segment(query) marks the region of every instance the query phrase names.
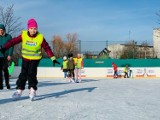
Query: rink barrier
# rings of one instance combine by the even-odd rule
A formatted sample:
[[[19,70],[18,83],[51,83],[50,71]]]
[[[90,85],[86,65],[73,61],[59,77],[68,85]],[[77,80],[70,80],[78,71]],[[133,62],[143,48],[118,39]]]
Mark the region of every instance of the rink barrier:
[[[102,59],[83,59],[84,61],[84,66],[87,68],[108,68],[112,67],[112,62],[116,63],[119,68],[122,67],[126,66],[127,65],[132,68],[133,67],[143,67],[141,68],[150,67],[160,67],[160,59],[104,59],[106,60]],[[40,67],[53,67],[53,65],[52,61],[48,58],[44,58],[40,61],[39,66]],[[18,61],[18,66],[21,66],[22,62],[22,61],[20,58]],[[57,59],[61,64],[63,60],[61,59]],[[61,65],[56,64],[56,67],[61,67]]]
[[[160,77],[160,67],[144,67],[146,68],[138,67],[129,68],[132,70],[132,73],[130,77],[133,78],[153,78]],[[89,68],[85,67],[87,68],[82,69],[82,77],[91,78],[89,77],[102,78],[113,78],[113,68],[109,67],[111,68]],[[54,78],[54,77],[58,78],[62,78],[64,75],[64,73],[62,71],[60,67],[38,67],[38,71],[37,76],[39,78]],[[15,66],[15,69],[11,76],[13,78],[17,78],[19,76],[21,69],[21,67]],[[120,78],[123,78],[124,76],[124,71],[123,73],[124,68],[120,67],[119,69],[118,67],[118,73]]]

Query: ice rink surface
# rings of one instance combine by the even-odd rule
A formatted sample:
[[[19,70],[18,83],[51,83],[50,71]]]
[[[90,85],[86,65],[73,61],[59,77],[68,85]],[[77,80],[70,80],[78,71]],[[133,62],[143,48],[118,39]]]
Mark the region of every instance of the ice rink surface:
[[[36,100],[32,102],[28,96],[29,90],[25,89],[22,96],[20,100],[14,101],[11,97],[15,91],[15,87],[16,79],[11,79],[11,90],[7,90],[4,87],[4,90],[0,90],[0,120],[160,120],[160,78],[142,79],[122,79],[124,78],[116,79],[88,78],[84,78],[81,83],[69,83],[69,81],[62,79],[55,78],[51,79],[45,78],[47,79],[39,79],[38,89],[37,94]]]

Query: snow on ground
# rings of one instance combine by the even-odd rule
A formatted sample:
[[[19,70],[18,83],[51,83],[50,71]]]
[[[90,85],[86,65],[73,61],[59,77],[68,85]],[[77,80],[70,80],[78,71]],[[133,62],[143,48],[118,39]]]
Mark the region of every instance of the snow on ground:
[[[14,102],[11,97],[15,89],[15,85],[16,79],[11,79],[12,90],[6,90],[6,88],[0,91],[0,120],[160,120],[160,113],[159,115],[160,107],[160,79],[98,79],[85,79],[80,83],[70,83],[66,80],[54,78],[55,79],[39,79],[38,89],[37,93],[37,97],[35,101],[30,101],[28,95],[28,89],[25,90],[21,99]]]

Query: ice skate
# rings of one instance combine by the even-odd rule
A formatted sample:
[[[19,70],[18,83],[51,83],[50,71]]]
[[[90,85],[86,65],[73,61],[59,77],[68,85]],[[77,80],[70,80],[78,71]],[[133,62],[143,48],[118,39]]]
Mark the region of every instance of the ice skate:
[[[29,93],[29,97],[31,101],[34,101],[36,96],[36,91],[32,88],[31,88]]]
[[[77,83],[81,83],[81,80],[80,79],[75,82]]]
[[[17,90],[12,96],[12,97],[14,100],[18,100],[21,96],[22,94],[22,90]]]
[[[81,79],[79,79],[79,83],[81,83]]]
[[[74,83],[75,81],[72,79],[70,79],[70,83]]]
[[[78,79],[74,82],[79,83],[80,83],[80,79],[79,81]]]

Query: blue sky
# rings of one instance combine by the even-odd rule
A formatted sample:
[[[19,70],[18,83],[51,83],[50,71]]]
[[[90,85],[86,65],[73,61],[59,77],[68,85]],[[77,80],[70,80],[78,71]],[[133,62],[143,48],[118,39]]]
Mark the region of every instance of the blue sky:
[[[123,42],[129,40],[129,38],[139,42],[147,40],[148,41],[152,41],[152,33],[153,29],[159,27],[158,21],[158,17],[155,13],[160,10],[160,0],[0,0],[0,5],[6,7],[11,4],[14,4],[14,12],[16,17],[21,17],[22,27],[27,29],[27,23],[28,19],[33,18],[37,20],[40,32],[43,33],[47,41],[51,41],[52,37],[55,35],[60,35],[65,41],[65,35],[68,33],[78,33],[78,39],[84,41],[104,41],[108,40],[109,42],[114,41],[121,41]],[[130,35],[129,33],[130,30]]]

